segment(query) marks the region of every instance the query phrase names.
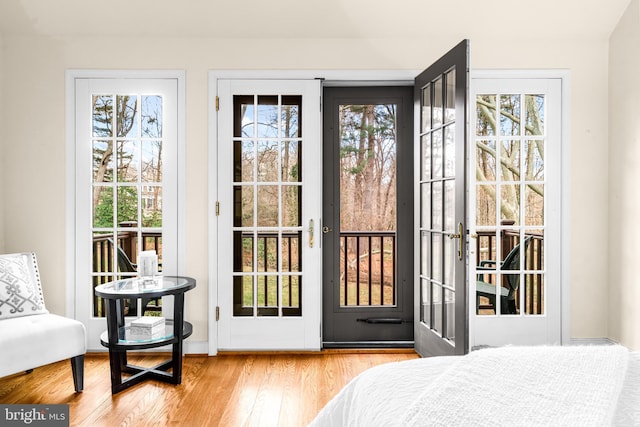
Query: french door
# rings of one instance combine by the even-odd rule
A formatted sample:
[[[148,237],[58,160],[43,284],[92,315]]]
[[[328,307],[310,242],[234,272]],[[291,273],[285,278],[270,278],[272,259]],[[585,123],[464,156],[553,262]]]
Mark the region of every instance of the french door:
[[[88,348],[94,350],[104,349],[99,342],[100,335],[106,328],[104,303],[93,291],[97,285],[118,279],[137,276],[137,256],[141,250],[156,250],[162,274],[177,274],[179,262],[178,243],[178,116],[179,78],[81,78],[74,78],[75,160],[73,166],[75,219],[71,235],[74,239],[74,259],[75,307],[77,317],[87,328]],[[152,300],[126,300],[124,313],[132,318],[144,315],[160,315],[171,308],[160,299]]]
[[[218,348],[222,350],[320,349],[321,246],[321,187],[320,84],[319,80],[240,80],[218,79],[216,83],[219,108],[217,120],[217,243],[218,269],[217,273],[219,318],[218,325]]]
[[[468,329],[466,267],[466,190],[465,186],[467,119],[468,67],[469,45],[466,39],[450,51],[418,76],[415,80],[416,126],[417,130],[415,186],[418,272],[415,311],[415,348],[420,355],[431,356],[467,353],[468,347]]]
[[[474,106],[471,123],[473,147],[470,151],[470,160],[473,167],[471,203],[475,220],[471,227],[472,237],[470,241],[471,289],[470,311],[472,331],[471,346],[560,344],[561,340],[562,241],[561,236],[562,198],[561,78],[545,78],[485,77],[472,79],[471,101]]]

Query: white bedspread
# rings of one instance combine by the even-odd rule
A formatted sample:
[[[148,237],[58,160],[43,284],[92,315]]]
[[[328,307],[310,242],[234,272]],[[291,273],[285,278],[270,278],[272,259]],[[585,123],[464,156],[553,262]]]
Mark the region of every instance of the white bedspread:
[[[640,425],[640,353],[630,353],[621,346],[587,346],[583,347],[510,347],[480,350],[463,357],[445,357],[421,359],[384,365],[368,370],[349,383],[318,415],[310,425],[314,427],[337,426],[502,426],[605,426],[612,425],[629,426]]]

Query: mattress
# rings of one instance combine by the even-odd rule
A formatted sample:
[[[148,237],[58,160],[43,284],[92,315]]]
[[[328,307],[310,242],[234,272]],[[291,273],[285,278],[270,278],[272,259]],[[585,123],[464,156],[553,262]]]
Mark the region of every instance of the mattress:
[[[466,356],[434,357],[386,364],[369,369],[352,380],[325,406],[311,423],[310,427],[385,426],[450,426],[455,425],[494,426],[571,425],[590,426],[640,426],[640,352],[631,352],[620,346],[585,346],[581,347],[510,347],[475,351]]]

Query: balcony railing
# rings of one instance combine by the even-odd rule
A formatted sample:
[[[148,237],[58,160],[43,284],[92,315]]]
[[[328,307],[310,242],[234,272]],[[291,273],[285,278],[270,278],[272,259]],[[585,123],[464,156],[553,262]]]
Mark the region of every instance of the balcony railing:
[[[392,306],[396,304],[396,232],[371,231],[340,232],[340,306]]]
[[[139,252],[138,247],[137,229],[130,231],[120,231],[117,235],[117,246],[123,252],[119,254],[114,249],[113,234],[98,234],[93,237],[92,257],[93,271],[93,289],[97,286],[117,279],[136,276],[137,257]],[[142,232],[142,250],[155,250],[158,254],[162,254],[162,233],[158,232]],[[104,308],[102,298],[94,296],[93,315],[97,317],[104,317]],[[149,311],[157,312],[160,308],[158,299],[157,305],[146,306]],[[136,223],[123,223],[120,227],[135,227]],[[132,311],[136,306],[136,302],[130,300],[129,305]],[[121,254],[126,256],[127,260],[122,259]],[[127,262],[131,267],[126,267]]]
[[[524,238],[531,237],[524,252],[524,262],[522,266],[524,273],[524,279],[517,291],[515,300],[519,314],[524,309],[524,313],[531,315],[544,313],[544,239],[542,233],[526,232]],[[520,233],[516,230],[501,230],[498,236],[495,231],[477,231],[476,246],[477,262],[488,260],[504,260],[514,247],[520,243]],[[482,278],[489,283],[493,283],[494,274],[484,274]],[[519,306],[520,292],[525,292],[524,307]],[[509,287],[503,269],[502,286]],[[498,239],[500,239],[500,256],[497,258]],[[478,309],[495,309],[494,307],[483,305]]]

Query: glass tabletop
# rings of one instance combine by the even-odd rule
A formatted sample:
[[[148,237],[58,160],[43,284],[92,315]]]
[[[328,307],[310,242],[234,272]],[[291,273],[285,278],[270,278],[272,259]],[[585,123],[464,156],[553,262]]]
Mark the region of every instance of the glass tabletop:
[[[121,297],[125,295],[154,294],[154,293],[169,294],[174,293],[177,291],[192,289],[195,285],[195,280],[189,277],[177,276],[157,276],[147,278],[137,277],[119,280],[100,285],[95,288],[96,294],[103,297],[116,296]]]

